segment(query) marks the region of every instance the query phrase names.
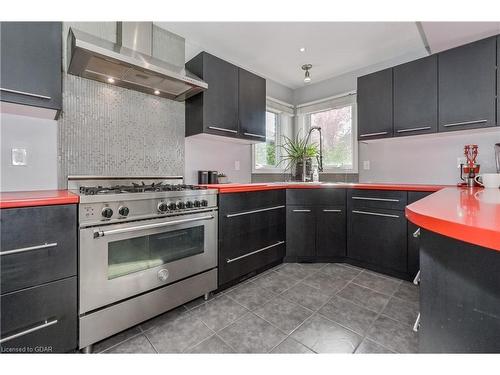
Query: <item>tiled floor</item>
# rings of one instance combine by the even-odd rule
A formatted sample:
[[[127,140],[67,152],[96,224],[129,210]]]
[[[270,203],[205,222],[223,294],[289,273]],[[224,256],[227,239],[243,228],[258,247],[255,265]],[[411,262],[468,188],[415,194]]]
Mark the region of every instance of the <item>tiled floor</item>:
[[[344,264],[307,264],[287,263],[276,267],[217,295],[207,302],[200,298],[96,344],[93,351],[108,353],[334,353],[413,353],[418,351],[417,335],[412,331],[412,325],[418,313],[418,288],[410,283]]]

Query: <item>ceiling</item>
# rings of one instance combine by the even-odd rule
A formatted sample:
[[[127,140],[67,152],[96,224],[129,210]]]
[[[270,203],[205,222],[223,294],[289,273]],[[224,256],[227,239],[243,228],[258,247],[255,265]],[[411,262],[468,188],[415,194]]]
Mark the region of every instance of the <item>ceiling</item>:
[[[186,59],[188,60],[203,50],[281,84],[293,89],[304,87],[302,65],[306,63],[312,64],[311,76],[314,83],[373,65],[386,63],[389,67],[392,61],[408,61],[428,55],[427,47],[433,52],[499,33],[498,28],[499,23],[463,22],[364,22],[154,22],[159,26],[184,37],[186,41]],[[305,47],[305,52],[299,52],[300,47]]]

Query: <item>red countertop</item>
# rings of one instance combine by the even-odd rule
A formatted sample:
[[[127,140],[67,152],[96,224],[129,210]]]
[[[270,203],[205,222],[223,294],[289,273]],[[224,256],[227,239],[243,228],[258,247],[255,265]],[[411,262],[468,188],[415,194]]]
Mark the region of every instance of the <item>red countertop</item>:
[[[420,200],[406,207],[406,217],[416,225],[439,234],[476,245],[500,251],[500,189],[464,188],[452,187],[443,189]]]
[[[67,190],[44,190],[42,191],[5,192],[0,193],[0,208],[14,208],[51,205],[71,204],[75,204],[79,202],[79,196]]]

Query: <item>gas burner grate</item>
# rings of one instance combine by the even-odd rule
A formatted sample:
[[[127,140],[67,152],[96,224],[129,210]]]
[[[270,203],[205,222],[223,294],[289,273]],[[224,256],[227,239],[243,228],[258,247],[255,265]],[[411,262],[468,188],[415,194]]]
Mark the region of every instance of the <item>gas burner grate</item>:
[[[204,190],[208,187],[203,186],[180,184],[164,184],[161,182],[146,184],[143,182],[140,184],[134,183],[131,185],[116,185],[108,187],[98,186],[91,187],[81,186],[79,190],[82,195],[103,195],[110,194],[133,193],[158,192],[175,191],[198,190]]]

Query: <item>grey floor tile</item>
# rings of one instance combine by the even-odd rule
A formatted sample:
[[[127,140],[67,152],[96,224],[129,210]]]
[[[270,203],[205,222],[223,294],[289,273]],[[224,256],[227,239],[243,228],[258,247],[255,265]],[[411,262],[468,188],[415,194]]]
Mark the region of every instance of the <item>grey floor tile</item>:
[[[358,347],[355,352],[355,354],[389,354],[389,353],[393,354],[394,352],[380,345],[369,339],[365,338],[361,344]]]
[[[225,294],[233,299],[248,309],[253,310],[258,307],[261,306],[270,300],[276,297],[276,294],[264,288],[259,287],[252,282],[247,282],[230,291]]]
[[[377,313],[362,307],[335,295],[329,302],[318,311],[318,313],[364,336],[365,331],[369,328],[377,316]]]
[[[201,305],[195,309],[191,310],[191,314],[205,323],[212,330],[216,331],[228,325],[246,313],[248,310],[232,299],[222,294],[221,296]]]
[[[251,312],[246,315],[218,333],[221,338],[239,353],[267,353],[286,337],[281,331]]]
[[[366,308],[376,312],[380,312],[385,306],[389,299],[388,296],[374,291],[370,289],[351,283],[343,289],[337,295]]]
[[[296,330],[292,333],[291,337],[310,348],[317,353],[352,353],[355,349],[361,340],[361,336],[319,315],[315,314]]]
[[[301,266],[313,272],[319,271],[320,270],[328,264],[326,263],[300,263]]]
[[[321,271],[322,272],[331,276],[338,276],[347,280],[351,280],[361,273],[361,271],[362,270],[344,266],[343,264],[331,263],[322,268]]]
[[[273,271],[253,281],[258,287],[265,288],[273,292],[278,294],[295,285],[298,281],[292,278],[283,275]]]
[[[419,301],[419,287],[409,282],[403,281],[396,292],[395,292],[394,296],[410,302],[418,303]]]
[[[136,336],[125,341],[118,345],[113,347],[103,353],[109,354],[113,353],[114,354],[153,354],[157,352],[155,350],[148,340],[144,334],[141,334]]]
[[[407,301],[394,297],[392,297],[387,305],[383,311],[382,314],[406,324],[413,325],[417,317],[419,308],[417,303]]]
[[[303,283],[299,283],[286,291],[281,295],[282,297],[299,304],[311,310],[316,311],[322,306],[330,299],[330,295],[324,293],[320,290],[311,286],[307,285]]]
[[[323,293],[331,296],[346,286],[349,281],[341,277],[337,276],[332,276],[325,274],[321,272],[318,272],[301,281],[305,284],[314,287],[318,289]]]
[[[401,283],[401,280],[399,280],[371,272],[365,270],[356,277],[353,282],[357,284],[387,295],[391,295],[397,290]]]
[[[413,332],[412,327],[381,315],[374,323],[366,336],[376,342],[398,353],[418,353],[418,338],[417,333]]]
[[[190,353],[207,354],[215,354],[230,353],[234,353],[231,347],[230,347],[221,339],[217,335],[213,335],[195,346],[186,351]]]
[[[199,297],[185,304],[184,305],[186,309],[191,310],[207,302],[206,300],[205,302],[204,296]],[[211,293],[208,300],[211,300],[216,298],[222,295],[221,293],[216,294],[212,293]]]
[[[208,328],[204,323],[190,314],[186,314],[178,319],[162,324],[156,326],[145,333],[145,334],[151,343],[159,353],[180,353],[193,346],[199,343],[213,334],[213,331]]]
[[[128,339],[141,333],[139,326],[135,326],[103,340],[93,345],[93,353],[99,353]]]
[[[312,311],[285,299],[278,297],[255,310],[254,313],[275,326],[279,328],[286,333],[289,334],[310,316],[312,315]]]
[[[188,313],[186,308],[184,306],[180,306],[156,317],[144,322],[140,324],[140,328],[144,331],[146,331],[158,325],[164,324],[168,322],[176,319],[183,315]]]
[[[280,268],[275,272],[277,272],[284,275],[297,280],[301,280],[308,276],[315,271],[307,267],[304,267],[302,264],[298,263],[286,263]]]
[[[288,337],[281,343],[272,350],[271,353],[288,354],[314,354],[314,352],[308,348],[289,337]]]

